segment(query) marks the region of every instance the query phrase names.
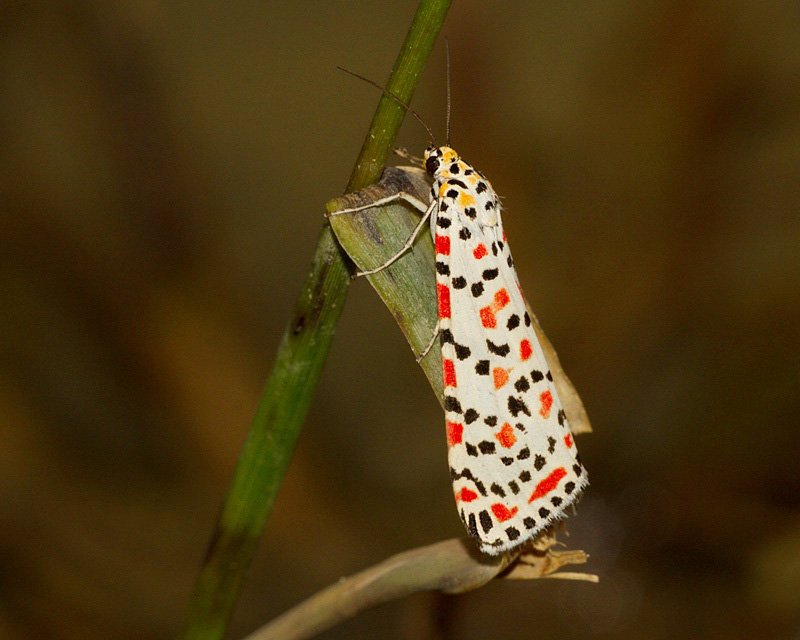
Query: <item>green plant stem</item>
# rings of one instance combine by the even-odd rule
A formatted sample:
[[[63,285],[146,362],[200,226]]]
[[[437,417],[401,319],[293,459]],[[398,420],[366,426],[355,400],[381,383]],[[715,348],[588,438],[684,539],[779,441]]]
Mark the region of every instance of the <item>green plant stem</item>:
[[[238,597],[243,579],[249,566],[286,470],[311,401],[343,306],[350,277],[350,264],[336,243],[329,226],[325,225],[320,235],[309,272],[279,346],[273,369],[267,381],[197,582],[182,637],[188,640],[216,640],[223,637]],[[421,0],[386,87],[405,102],[410,101],[452,0]],[[384,95],[379,104],[345,192],[357,190],[378,179],[405,114],[403,108]]]

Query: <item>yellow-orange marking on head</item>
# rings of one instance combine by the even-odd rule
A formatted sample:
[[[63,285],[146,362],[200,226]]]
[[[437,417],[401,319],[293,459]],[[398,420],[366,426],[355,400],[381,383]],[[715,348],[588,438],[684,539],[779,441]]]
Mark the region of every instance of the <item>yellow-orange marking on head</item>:
[[[443,150],[443,154],[441,158],[441,164],[448,164],[458,160],[457,154],[453,149],[445,147]]]

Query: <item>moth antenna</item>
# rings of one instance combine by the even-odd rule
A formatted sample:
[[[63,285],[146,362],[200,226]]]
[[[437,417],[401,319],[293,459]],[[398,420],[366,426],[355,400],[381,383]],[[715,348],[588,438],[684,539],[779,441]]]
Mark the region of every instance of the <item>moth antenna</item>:
[[[446,105],[446,144],[449,148],[451,137],[450,133],[451,129],[451,91],[450,68],[450,56],[449,41],[447,37],[445,37],[446,55],[446,92],[447,96]]]
[[[408,112],[425,128],[434,144],[437,146],[435,141],[436,139],[430,128],[414,110],[406,103],[394,94],[379,84],[359,74],[337,65],[338,69],[347,73],[377,88],[404,108]]]

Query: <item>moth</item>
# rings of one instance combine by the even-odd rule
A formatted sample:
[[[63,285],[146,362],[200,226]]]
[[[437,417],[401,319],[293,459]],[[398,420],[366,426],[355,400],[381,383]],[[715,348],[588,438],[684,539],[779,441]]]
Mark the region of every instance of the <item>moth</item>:
[[[421,220],[403,247],[385,264],[357,275],[369,275],[390,265],[410,247],[428,220],[435,248],[436,290],[439,324],[434,336],[441,340],[445,416],[449,466],[455,500],[462,521],[482,552],[495,555],[508,551],[543,533],[549,526],[565,517],[589,482],[581,461],[551,372],[528,313],[502,223],[500,202],[490,182],[448,145],[427,147],[421,162],[433,180],[428,203],[402,191],[361,207],[336,211],[337,216],[401,199],[422,212]],[[408,106],[401,102],[418,120],[422,121]]]

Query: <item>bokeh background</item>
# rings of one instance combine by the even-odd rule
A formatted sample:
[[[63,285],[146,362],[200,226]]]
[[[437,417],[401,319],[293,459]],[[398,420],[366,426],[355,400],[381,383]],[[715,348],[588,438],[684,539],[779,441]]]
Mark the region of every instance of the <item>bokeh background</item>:
[[[384,82],[415,9],[415,2],[124,2],[8,0],[0,14],[0,636],[13,639],[158,639],[177,634],[213,524],[294,298],[307,270],[327,199],[342,193],[378,97],[377,92],[334,69],[337,63]],[[452,51],[453,146],[492,179],[506,206],[505,222],[523,285],[589,410],[596,432],[578,441],[593,483],[570,523],[568,544],[592,554],[587,570],[601,575],[600,585],[552,581],[495,583],[459,598],[420,595],[375,609],[325,634],[323,638],[800,638],[800,5],[794,1],[694,0],[481,3],[456,0],[445,27]],[[237,638],[330,583],[404,549],[462,534],[449,486],[442,413],[396,326],[365,281],[354,284],[311,412],[228,635]],[[439,42],[413,104],[437,131],[444,131],[444,46]],[[398,142],[419,153],[428,140],[410,118]]]

